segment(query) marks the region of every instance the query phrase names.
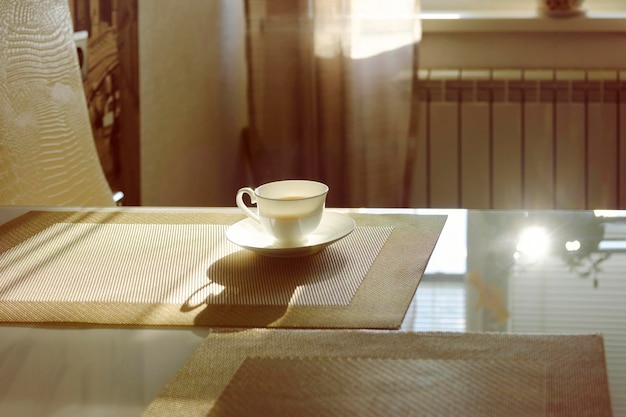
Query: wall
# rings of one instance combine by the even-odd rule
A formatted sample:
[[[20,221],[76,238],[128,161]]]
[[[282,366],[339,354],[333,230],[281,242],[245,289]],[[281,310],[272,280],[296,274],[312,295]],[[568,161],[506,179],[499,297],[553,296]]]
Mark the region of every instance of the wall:
[[[523,33],[517,32],[465,32],[427,32],[423,35],[420,53],[420,67],[427,68],[565,68],[605,69],[626,68],[626,54],[615,52],[624,50],[626,43],[623,33],[574,32],[564,33],[544,31]]]
[[[603,18],[589,17],[554,19],[529,14],[524,16],[468,18],[453,20],[425,20],[420,53],[420,77],[424,74],[423,112],[421,137],[426,143],[421,153],[429,158],[418,165],[412,206],[482,208],[626,208],[626,159],[623,130],[623,98],[626,55],[618,52],[626,49],[626,25],[620,15]],[[522,85],[541,85],[541,100],[525,93],[516,100],[510,93]],[[568,93],[584,91],[585,102],[571,95],[549,96],[563,85],[569,85]],[[506,79],[512,80],[503,96],[484,95]],[[534,78],[528,69],[542,70],[549,78]],[[563,74],[578,73],[584,77],[568,83]],[[436,90],[442,78],[448,77],[450,89]],[[597,87],[604,95],[594,96]],[[615,94],[604,93],[613,87]],[[441,97],[433,94],[445,91]]]
[[[240,147],[240,129],[246,125],[246,90],[243,9],[243,1],[229,0],[187,0],[183,3],[172,0],[139,0],[140,117],[142,198],[142,205],[232,206],[235,190],[248,182]],[[424,33],[420,51],[420,67],[428,68],[626,68],[626,54],[615,53],[626,46],[623,34],[626,29],[626,20],[617,18],[561,20],[527,17],[495,19],[461,19],[455,22],[440,22],[424,21]]]
[[[234,196],[237,189],[245,183],[245,171],[240,157],[239,138],[241,127],[245,125],[245,70],[242,16],[244,3],[231,0],[139,0],[139,31],[141,174],[142,205],[192,206],[234,206]]]

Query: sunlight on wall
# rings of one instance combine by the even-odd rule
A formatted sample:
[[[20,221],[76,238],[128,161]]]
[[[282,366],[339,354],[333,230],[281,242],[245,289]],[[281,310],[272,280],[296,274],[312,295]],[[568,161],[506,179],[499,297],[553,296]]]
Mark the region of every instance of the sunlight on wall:
[[[390,51],[415,44],[421,40],[421,27],[419,11],[415,0],[395,0],[391,2],[387,0],[346,0],[345,6],[345,12],[339,11],[327,2],[315,2],[312,9],[314,21],[315,52],[317,56],[328,58],[343,54],[353,59],[362,59],[372,57]]]

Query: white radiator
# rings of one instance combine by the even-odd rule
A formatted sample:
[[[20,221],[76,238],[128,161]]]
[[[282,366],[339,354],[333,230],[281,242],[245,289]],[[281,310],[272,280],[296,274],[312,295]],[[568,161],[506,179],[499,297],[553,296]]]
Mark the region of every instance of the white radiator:
[[[411,206],[428,207],[566,209],[626,208],[626,127],[626,75],[626,71],[618,70],[596,71],[571,70],[420,70],[419,77],[420,110],[419,119],[420,132],[417,145],[417,160],[413,172]]]

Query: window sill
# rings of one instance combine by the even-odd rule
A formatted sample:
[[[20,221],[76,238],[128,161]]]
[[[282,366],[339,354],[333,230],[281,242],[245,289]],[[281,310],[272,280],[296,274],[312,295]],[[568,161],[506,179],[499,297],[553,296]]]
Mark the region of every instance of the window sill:
[[[508,33],[515,32],[558,33],[577,32],[616,33],[626,32],[626,12],[590,12],[585,15],[572,17],[548,17],[535,12],[519,12],[501,11],[499,12],[463,12],[459,13],[445,12],[448,18],[429,18],[434,15],[430,12],[422,13],[422,29],[424,33],[487,32]]]

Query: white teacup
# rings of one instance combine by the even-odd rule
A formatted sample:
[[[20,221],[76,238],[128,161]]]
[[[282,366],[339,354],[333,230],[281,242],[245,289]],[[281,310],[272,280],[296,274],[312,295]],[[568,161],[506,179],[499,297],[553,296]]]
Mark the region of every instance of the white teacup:
[[[236,197],[237,206],[248,216],[259,223],[268,234],[274,237],[277,243],[285,245],[301,244],[306,241],[307,236],[313,232],[320,224],[325,206],[325,202],[328,191],[328,185],[319,182],[307,180],[283,180],[264,184],[256,188],[245,187],[238,190]],[[251,204],[257,204],[257,213],[252,211],[242,199],[245,194],[249,195]]]

